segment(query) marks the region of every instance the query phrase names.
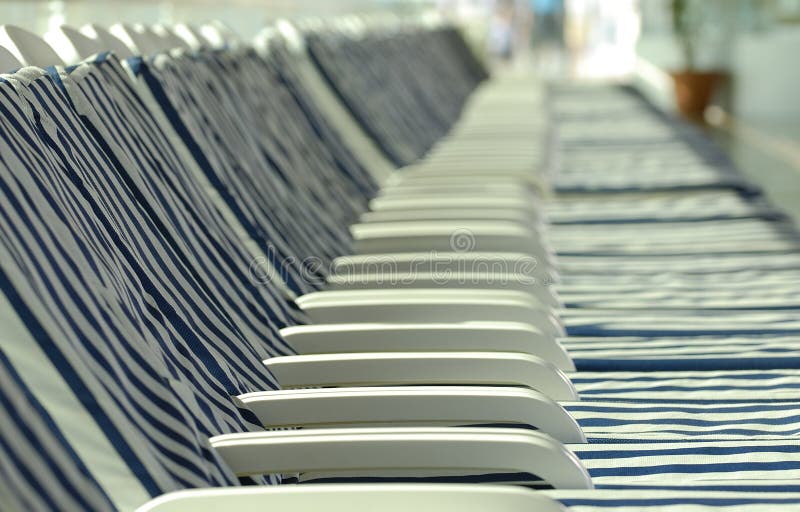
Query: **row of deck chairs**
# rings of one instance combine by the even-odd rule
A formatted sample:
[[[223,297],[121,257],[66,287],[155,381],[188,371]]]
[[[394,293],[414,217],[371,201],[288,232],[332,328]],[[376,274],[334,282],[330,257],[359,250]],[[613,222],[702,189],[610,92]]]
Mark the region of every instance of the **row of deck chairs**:
[[[348,18],[344,23],[278,24],[247,44],[221,25],[65,27],[43,39],[14,26],[1,27],[0,104],[0,510],[290,510],[573,511],[594,510],[795,510],[800,499],[799,401],[796,232],[697,130],[653,112],[635,92],[617,87],[543,86],[531,76],[489,77],[455,27],[407,21],[375,26]]]

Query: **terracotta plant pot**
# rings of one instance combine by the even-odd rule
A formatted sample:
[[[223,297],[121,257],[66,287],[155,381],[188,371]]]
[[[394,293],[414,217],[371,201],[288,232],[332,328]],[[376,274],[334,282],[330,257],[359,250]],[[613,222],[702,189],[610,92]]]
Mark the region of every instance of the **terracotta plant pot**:
[[[698,71],[683,71],[671,73],[675,85],[677,104],[680,113],[690,119],[697,121],[703,121],[703,115],[720,83],[726,78],[727,74],[723,72],[713,71],[702,72]]]

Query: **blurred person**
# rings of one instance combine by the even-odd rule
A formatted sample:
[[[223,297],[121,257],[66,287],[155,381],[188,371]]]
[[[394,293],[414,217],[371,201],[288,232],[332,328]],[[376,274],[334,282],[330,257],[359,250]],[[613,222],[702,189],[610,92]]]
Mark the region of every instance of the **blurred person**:
[[[564,8],[562,0],[530,0],[530,6],[534,16],[532,40],[533,44],[539,46],[550,46],[554,45],[560,47],[563,41],[563,12]]]
[[[592,0],[568,0],[564,35],[570,68],[569,73],[572,78],[580,76],[590,49],[589,41],[593,23],[593,13],[596,6]]]
[[[570,64],[570,77],[591,79],[622,77],[632,72],[636,61],[636,42],[638,38],[640,19],[637,0],[565,0],[564,37]]]
[[[507,62],[513,58],[514,52],[514,19],[515,5],[514,0],[499,0],[495,5],[489,26],[489,38],[488,42],[490,54],[499,60]]]
[[[533,15],[531,42],[533,46],[535,59],[538,70],[545,76],[552,77],[558,77],[563,74],[564,48],[564,0],[529,0],[530,9]]]
[[[523,60],[525,60],[524,64],[530,64],[530,51],[532,47],[532,40],[534,19],[533,10],[530,4],[531,0],[515,0],[514,11],[514,52],[517,58],[518,63]]]

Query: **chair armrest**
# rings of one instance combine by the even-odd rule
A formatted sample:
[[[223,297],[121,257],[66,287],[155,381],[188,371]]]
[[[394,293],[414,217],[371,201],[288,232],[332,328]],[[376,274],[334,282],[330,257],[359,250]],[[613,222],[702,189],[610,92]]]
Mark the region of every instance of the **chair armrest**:
[[[558,308],[560,305],[554,291],[533,275],[496,273],[490,269],[485,273],[454,273],[446,270],[434,273],[421,273],[417,272],[399,273],[389,271],[385,274],[365,274],[329,275],[326,279],[329,291],[388,290],[449,290],[463,295],[463,290],[479,290],[480,295],[489,298],[494,296],[495,292],[507,291],[527,294],[536,298],[541,304]]]
[[[244,394],[237,397],[240,403],[256,415],[264,427],[269,429],[291,427],[310,428],[392,426],[439,426],[510,425],[525,425],[547,434],[563,443],[585,443],[586,439],[578,423],[559,404],[540,392],[524,388],[496,387],[415,386],[411,387],[339,388],[271,391]]]
[[[358,254],[390,253],[424,251],[453,252],[469,252],[473,250],[496,252],[519,252],[533,256],[542,264],[551,265],[553,260],[553,253],[542,240],[539,234],[529,227],[512,222],[466,221],[436,221],[414,222],[399,222],[355,224],[350,227],[354,242],[354,251]]]
[[[373,352],[518,352],[536,356],[550,362],[563,371],[575,371],[574,363],[564,347],[552,336],[529,324],[504,322],[470,322],[457,324],[338,324],[294,326],[282,329],[281,336],[300,355],[317,354]]]
[[[284,356],[267,359],[263,362],[283,388],[336,387],[401,385],[465,385],[514,386],[534,389],[558,401],[578,401],[579,396],[567,375],[550,363],[538,357],[519,353],[479,352],[409,353],[373,353]]]
[[[441,173],[433,173],[421,172],[409,174],[397,172],[385,182],[385,186],[398,185],[409,185],[422,186],[426,185],[435,186],[445,186],[449,184],[473,184],[476,180],[480,181],[487,174],[478,172],[474,173],[460,174],[446,171]],[[494,183],[503,183],[526,187],[533,192],[540,193],[542,189],[542,183],[533,181],[527,177],[509,175],[505,176],[498,176],[493,179]],[[399,174],[403,174],[402,178]],[[390,179],[393,177],[397,179]]]
[[[471,184],[478,181],[491,179],[495,183],[503,183],[520,185],[540,194],[546,188],[540,179],[530,173],[526,177],[513,174],[492,176],[485,170],[476,169],[461,173],[446,169],[440,169],[441,173],[432,168],[424,169],[420,168],[416,170],[405,170],[392,174],[385,182],[385,186],[398,185],[424,185],[428,184],[436,186],[446,185],[450,183],[457,183]]]
[[[550,311],[544,310],[538,305],[529,300],[499,299],[486,300],[478,292],[470,296],[455,297],[399,298],[388,298],[378,295],[363,295],[350,298],[342,297],[304,302],[298,304],[314,324],[369,323],[456,323],[474,321],[529,323],[554,336],[565,336],[563,327]]]
[[[532,255],[519,252],[494,252],[477,250],[466,252],[451,251],[443,252],[433,252],[425,250],[414,252],[402,252],[361,254],[338,257],[333,262],[332,271],[338,274],[369,274],[394,272],[398,273],[415,272],[429,273],[447,271],[461,273],[486,272],[488,268],[505,273],[515,273],[527,275],[534,270],[544,268]]]
[[[519,198],[485,197],[476,194],[456,197],[439,197],[435,198],[429,197],[406,198],[398,197],[380,197],[373,199],[370,203],[370,210],[374,211],[395,210],[413,210],[426,209],[449,208],[498,209],[513,209],[528,212],[535,215],[540,211],[536,203]]]
[[[463,208],[441,209],[405,210],[387,210],[372,212],[366,212],[359,217],[362,223],[396,222],[415,221],[460,221],[467,222],[477,220],[515,222],[528,226],[540,224],[539,216],[521,210],[509,209],[485,209]]]
[[[414,472],[416,476],[439,476],[457,471],[473,474],[509,473],[527,473],[541,478],[557,489],[589,489],[593,487],[589,474],[578,458],[561,443],[544,434],[520,429],[464,428],[384,428],[380,429],[346,429],[285,431],[224,435],[211,438],[211,445],[238,476],[269,474],[311,473],[332,473],[341,476],[361,476],[380,475],[386,472]]]
[[[457,197],[467,195],[480,195],[485,197],[518,198],[534,201],[539,199],[536,193],[523,183],[517,182],[510,182],[501,180],[493,183],[475,183],[457,182],[437,185],[429,183],[424,185],[416,185],[409,182],[400,182],[384,185],[379,193],[379,197],[394,198],[398,197],[413,198],[435,195],[439,197]]]
[[[383,512],[532,512],[566,512],[565,508],[558,502],[535,491],[518,487],[489,485],[481,486],[458,484],[320,484],[311,486],[275,486],[184,490],[163,495],[138,508],[136,512],[217,512],[223,510],[239,512],[309,512],[323,510],[327,512],[347,512],[379,510]]]
[[[314,292],[303,295],[295,299],[298,305],[310,305],[319,303],[340,302],[352,300],[376,300],[381,301],[394,300],[405,303],[409,301],[433,299],[448,300],[462,298],[465,294],[463,290],[457,290],[437,288],[393,288],[379,289],[331,290]],[[524,291],[512,290],[481,290],[475,290],[475,294],[479,293],[489,301],[514,301],[523,302],[544,311],[551,311],[550,307],[542,303],[534,296]]]
[[[546,285],[559,281],[558,271],[540,264],[533,256],[520,253],[496,252],[456,252],[436,253],[429,251],[405,253],[380,253],[344,256],[335,259],[332,266],[332,276],[350,276],[371,275],[389,277],[410,274],[422,279],[426,274],[437,278],[458,274],[465,275],[486,273],[519,275],[518,283],[526,288],[529,282],[538,290],[533,291],[538,295],[540,289],[555,296],[554,290]],[[399,286],[405,286],[404,281],[395,279]],[[515,287],[518,282],[509,282],[510,286]],[[415,286],[416,278],[410,286]],[[545,303],[550,304],[554,300],[549,300]]]

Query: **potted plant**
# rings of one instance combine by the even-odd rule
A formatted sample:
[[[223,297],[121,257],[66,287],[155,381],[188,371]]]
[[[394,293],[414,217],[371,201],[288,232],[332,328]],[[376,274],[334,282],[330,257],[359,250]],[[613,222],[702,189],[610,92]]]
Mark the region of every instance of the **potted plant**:
[[[671,73],[675,85],[677,105],[679,110],[684,116],[697,121],[702,121],[705,110],[709,105],[719,85],[728,74],[716,70],[712,71],[698,70],[696,60],[696,48],[698,40],[700,25],[696,13],[692,8],[692,0],[672,0],[672,19],[674,33],[683,55],[685,69]]]

